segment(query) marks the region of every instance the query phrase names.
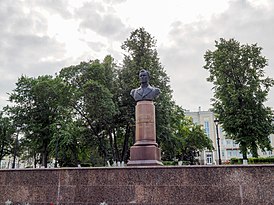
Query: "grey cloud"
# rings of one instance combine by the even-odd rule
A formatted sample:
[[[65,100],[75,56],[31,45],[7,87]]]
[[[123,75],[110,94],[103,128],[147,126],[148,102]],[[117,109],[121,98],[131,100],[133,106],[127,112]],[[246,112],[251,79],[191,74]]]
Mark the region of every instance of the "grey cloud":
[[[119,4],[123,2],[126,2],[128,0],[102,0],[105,2],[109,4]]]
[[[68,64],[68,60],[64,58],[65,49],[63,44],[61,44],[54,39],[47,36],[47,21],[43,15],[33,10],[26,12],[23,11],[28,5],[26,1],[0,1],[0,37],[1,35],[0,44],[0,61],[1,65],[0,70],[1,79],[0,102],[0,107],[5,105],[7,102],[2,100],[7,98],[7,93],[14,89],[18,77],[22,75],[33,76],[43,75],[46,74],[53,75],[63,66]]]
[[[263,55],[269,58],[269,65],[273,67],[274,65],[273,55],[274,51],[274,29],[273,25],[274,19],[274,8],[273,3],[269,4],[268,8],[255,7],[246,1],[231,1],[228,10],[219,15],[212,16],[211,21],[200,21],[189,24],[184,24],[179,21],[172,23],[169,35],[169,44],[160,46],[159,52],[161,59],[171,78],[171,84],[174,91],[174,97],[176,94],[177,103],[184,106],[185,109],[196,110],[198,104],[206,109],[210,107],[210,99],[213,93],[211,89],[213,85],[205,80],[208,75],[207,71],[203,69],[204,61],[203,56],[207,49],[214,50],[214,41],[220,38],[234,38],[243,44],[252,44],[256,43],[263,48]],[[274,75],[274,70],[267,72],[273,79]],[[274,106],[274,100],[271,96],[268,102]],[[270,96],[273,95],[271,90]]]
[[[0,110],[5,106],[9,104],[8,100],[9,96],[8,94],[12,92],[16,87],[16,83],[18,79],[21,75],[23,75],[31,77],[35,77],[43,75],[55,75],[61,68],[65,67],[70,66],[71,61],[67,59],[65,60],[49,62],[36,62],[34,61],[25,63],[23,62],[7,63],[4,68],[5,70],[0,69],[1,80],[0,83]]]
[[[130,28],[126,27],[125,25],[112,9],[104,5],[97,2],[90,2],[85,4],[78,10],[77,10],[75,14],[77,18],[81,19],[80,28],[81,29],[88,29],[95,32],[100,35],[108,38],[109,39],[120,41],[118,40],[124,40],[127,35],[128,35]]]
[[[98,52],[99,52],[106,48],[106,45],[102,44],[104,43],[97,42],[85,41],[87,44],[93,51]]]
[[[1,82],[3,86],[1,86],[0,96],[6,95],[7,92],[11,92],[10,88],[16,85],[17,78],[21,75],[34,76],[43,75],[47,74],[52,75],[58,71],[62,66],[67,65],[66,59],[62,59],[64,51],[63,46],[59,44],[53,40],[47,37],[28,36],[16,35],[11,35],[5,39],[5,45],[3,49],[2,42],[1,43],[0,52],[0,56],[1,68],[0,66]],[[59,57],[62,60],[54,60]],[[53,59],[46,59],[50,57]],[[0,106],[1,104],[4,102],[0,102]]]
[[[187,86],[180,86],[178,89],[174,90],[174,95],[176,95],[176,103],[180,105],[185,109],[191,110],[193,111],[197,111],[200,106],[203,110],[207,110],[210,108],[208,104],[209,104],[209,99],[214,95],[211,93],[209,91],[207,95],[203,94],[201,94],[202,90],[206,89],[210,90],[211,88],[209,84],[206,84],[205,80],[203,81],[195,80],[189,79],[191,80],[183,80],[184,84],[187,84]],[[176,82],[179,83],[181,82]]]
[[[38,7],[42,8],[46,10],[51,14],[58,14],[64,18],[67,19],[72,17],[73,16],[71,12],[68,9],[68,1],[66,0],[27,0],[27,4],[28,3],[30,7]]]
[[[16,33],[21,33],[28,34],[36,32],[41,33],[46,32],[47,28],[46,19],[40,14],[35,11],[31,10],[30,9],[29,13],[23,12],[23,9],[25,5],[23,2],[17,1],[12,1],[6,0],[8,1],[0,1],[0,24],[1,32]]]

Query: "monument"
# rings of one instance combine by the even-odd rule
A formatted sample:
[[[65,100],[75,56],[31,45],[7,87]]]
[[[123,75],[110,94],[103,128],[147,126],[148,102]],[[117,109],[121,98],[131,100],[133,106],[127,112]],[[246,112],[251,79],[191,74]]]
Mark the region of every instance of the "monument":
[[[149,72],[146,70],[141,70],[139,74],[139,78],[142,85],[138,88],[131,90],[130,94],[134,99],[137,103],[135,107],[135,116],[136,124],[135,139],[135,143],[130,149],[130,159],[127,165],[130,166],[146,166],[163,165],[161,161],[161,153],[156,142],[156,131],[155,112],[155,108],[153,100],[157,98],[160,93],[160,89],[153,87],[149,85]]]

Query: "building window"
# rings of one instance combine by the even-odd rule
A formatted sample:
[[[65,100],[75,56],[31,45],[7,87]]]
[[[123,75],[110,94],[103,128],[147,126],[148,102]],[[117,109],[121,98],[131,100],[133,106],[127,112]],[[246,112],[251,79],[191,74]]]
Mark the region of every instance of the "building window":
[[[222,157],[225,157],[225,152],[226,151],[222,150]]]
[[[210,137],[209,123],[210,122],[206,121],[204,123],[204,129],[207,136]]]
[[[225,145],[223,146],[227,145],[224,143],[226,142],[225,139],[221,139],[221,145]]]
[[[233,150],[233,156],[235,156],[236,158],[237,154],[237,150]]]
[[[212,164],[212,154],[206,154],[207,164]]]

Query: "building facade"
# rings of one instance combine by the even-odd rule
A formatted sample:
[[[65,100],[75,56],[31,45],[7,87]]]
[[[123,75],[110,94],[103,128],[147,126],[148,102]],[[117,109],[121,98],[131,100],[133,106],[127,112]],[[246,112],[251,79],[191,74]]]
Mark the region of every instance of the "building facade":
[[[214,121],[216,119],[213,112],[209,111],[201,111],[200,108],[197,112],[185,111],[185,115],[192,118],[193,122],[202,126],[206,134],[212,141],[215,149],[213,151],[205,150],[201,152],[199,158],[200,164],[219,164],[219,157],[218,146],[220,149],[220,155],[222,163],[228,163],[231,158],[242,158],[242,155],[240,151],[239,146],[234,140],[226,138],[221,126],[216,124]],[[267,151],[263,152],[259,149],[258,151],[259,156],[264,157],[274,156],[274,151]],[[272,149],[274,146],[274,136],[272,133],[269,137],[270,138]],[[218,136],[219,137],[219,147],[218,145]],[[248,157],[252,157],[249,153]]]

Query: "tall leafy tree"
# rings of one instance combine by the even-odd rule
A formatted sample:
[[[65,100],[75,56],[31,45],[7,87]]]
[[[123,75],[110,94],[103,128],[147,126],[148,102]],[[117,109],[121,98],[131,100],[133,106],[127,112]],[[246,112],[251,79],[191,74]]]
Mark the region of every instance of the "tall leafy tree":
[[[68,98],[65,86],[59,78],[54,78],[51,76],[40,76],[37,78],[32,78],[23,76],[18,79],[17,86],[11,94],[9,100],[14,104],[8,108],[8,110],[15,124],[20,130],[20,132],[24,133],[24,144],[31,147],[31,152],[36,159],[37,154],[40,154],[42,165],[46,167],[50,151],[49,145],[53,135],[52,124],[56,123],[64,113],[66,103]]]
[[[244,159],[247,159],[248,149],[252,152],[253,156],[258,157],[257,148],[270,149],[270,141],[268,137],[273,131],[272,122],[273,118],[273,114],[270,108],[263,105],[267,99],[268,92],[273,85],[273,79],[266,77],[264,70],[267,65],[267,59],[261,54],[262,48],[257,46],[257,44],[247,45],[242,45],[234,39],[226,40],[222,38],[214,43],[216,48],[213,52],[209,50],[205,53],[204,58],[206,63],[204,67],[210,74],[207,80],[213,83],[214,96],[213,101],[214,111],[218,116],[223,128],[227,135],[239,144]]]
[[[104,164],[111,154],[108,150],[113,150],[112,144],[114,124],[113,120],[118,110],[114,99],[115,81],[115,66],[114,59],[110,56],[106,56],[103,62],[96,60],[92,60],[88,62],[82,62],[78,65],[65,68],[62,69],[59,75],[66,83],[73,97],[67,103],[73,108],[75,117],[79,118],[88,131],[89,131],[86,140],[87,144],[93,147],[95,142],[97,144],[99,154],[104,157]],[[113,151],[111,155],[114,155]]]
[[[125,138],[134,138],[134,112],[135,102],[129,94],[131,89],[135,88],[140,85],[138,75],[141,69],[145,69],[149,71],[150,75],[150,84],[161,89],[160,97],[155,101],[156,111],[157,135],[159,146],[166,141],[168,141],[171,136],[171,121],[172,109],[175,104],[172,98],[172,91],[169,82],[170,82],[169,78],[160,62],[156,48],[156,41],[144,28],[140,28],[133,31],[128,39],[126,39],[122,45],[122,49],[126,52],[124,55],[123,66],[119,73],[119,79],[120,87],[119,91],[120,95],[119,102],[120,114],[124,120],[125,134]]]
[[[1,162],[4,157],[11,154],[12,150],[12,143],[13,141],[12,136],[15,132],[15,129],[12,123],[11,119],[6,116],[4,116],[3,112],[0,112],[0,164],[1,166]]]
[[[63,121],[52,124],[51,129],[54,133],[51,140],[49,145],[51,152],[51,156],[55,158],[55,160],[57,160],[56,164],[57,166],[57,162],[62,167],[74,167],[81,163],[81,150],[83,146],[83,138],[82,133],[83,127],[81,126],[81,122],[73,120],[74,119],[68,118],[64,121]]]

